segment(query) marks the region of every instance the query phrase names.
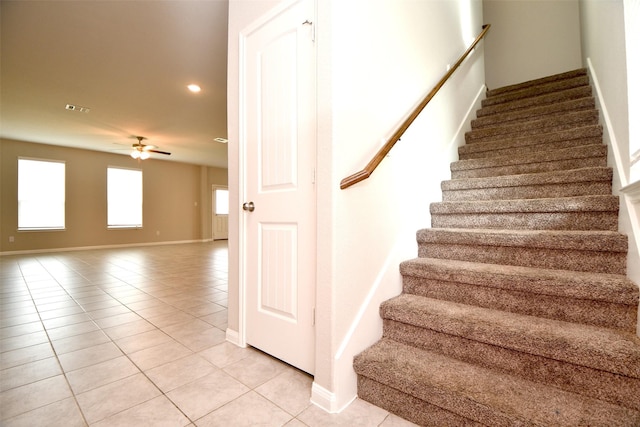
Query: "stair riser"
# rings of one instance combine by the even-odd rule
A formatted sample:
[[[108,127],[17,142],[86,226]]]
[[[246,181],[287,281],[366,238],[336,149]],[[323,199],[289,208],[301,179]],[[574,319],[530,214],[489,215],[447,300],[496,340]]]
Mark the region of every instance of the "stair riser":
[[[560,120],[554,120],[550,119],[530,122],[526,122],[512,125],[475,130],[465,133],[465,140],[467,144],[471,144],[485,142],[490,142],[500,140],[545,134],[572,129],[571,128],[598,125],[598,120],[597,113],[594,112],[587,116],[583,115],[572,117],[567,117]]]
[[[573,100],[541,107],[540,106],[487,116],[478,118],[471,121],[471,129],[476,130],[491,127],[507,125],[533,120],[551,117],[561,113],[582,111],[587,110],[593,110],[595,107],[595,101],[592,97],[583,99]]]
[[[497,88],[489,89],[487,91],[487,97],[493,97],[530,88],[548,85],[553,83],[557,84],[560,82],[587,77],[587,70],[583,68],[579,69],[573,70],[541,78],[526,81],[518,83]]]
[[[599,399],[611,403],[637,410],[640,409],[640,402],[637,398],[640,393],[640,380],[633,378],[517,351],[498,346],[482,343],[477,341],[387,319],[383,319],[384,332],[383,336],[419,348],[436,352],[468,363],[472,363],[486,368],[498,370],[530,380],[555,386],[564,390]]]
[[[422,277],[416,277],[403,275],[403,292],[435,299],[450,301],[492,309],[558,320],[592,325],[635,332],[637,315],[637,305],[631,305],[543,294],[469,284]]]
[[[484,263],[568,270],[626,275],[626,253],[618,252],[601,252],[582,250],[537,248],[533,247],[510,247],[419,242],[418,255],[422,257],[459,260]]]
[[[593,195],[607,195],[611,194],[611,181],[606,182],[583,182],[563,184],[535,185],[529,186],[505,187],[498,187],[475,189],[447,190],[443,190],[443,201],[497,200],[530,199],[560,197],[571,197]]]
[[[592,96],[592,91],[590,86],[583,86],[552,93],[535,97],[523,99],[522,100],[504,104],[498,104],[479,109],[475,114],[479,118],[507,112],[511,112],[529,108],[533,108],[541,106],[550,105],[559,102],[577,99]]]
[[[534,213],[523,212],[501,213],[494,214],[484,213],[431,214],[431,228],[475,228],[494,229],[563,230],[601,230],[616,231],[618,227],[618,217],[617,212],[538,212]]]
[[[482,107],[513,102],[522,99],[530,98],[558,91],[589,85],[589,80],[588,76],[583,76],[575,78],[547,84],[537,85],[534,87],[518,90],[516,90],[501,94],[495,94],[490,91],[488,97],[483,100],[481,104]]]
[[[473,169],[464,169],[452,170],[451,175],[451,179],[482,178],[500,176],[548,172],[583,168],[590,167],[607,167],[606,155],[605,156],[592,157],[565,159],[535,162],[528,163],[526,158],[521,159],[523,163],[505,166],[496,166],[490,165],[484,166],[479,166]]]
[[[568,149],[582,146],[602,144],[602,136],[598,137],[561,141],[537,144],[533,143],[525,146],[518,146],[514,147],[509,145],[510,140],[504,140],[504,147],[498,147],[496,143],[482,151],[477,151],[463,152],[459,149],[459,160],[478,159],[483,159],[495,157],[506,157],[504,156],[519,157],[539,153],[542,151],[548,151]],[[475,145],[471,145],[467,147],[475,147]]]
[[[358,375],[358,397],[364,400],[399,416],[421,426],[446,427],[481,427],[485,425],[468,419],[393,388],[380,383],[365,376]]]

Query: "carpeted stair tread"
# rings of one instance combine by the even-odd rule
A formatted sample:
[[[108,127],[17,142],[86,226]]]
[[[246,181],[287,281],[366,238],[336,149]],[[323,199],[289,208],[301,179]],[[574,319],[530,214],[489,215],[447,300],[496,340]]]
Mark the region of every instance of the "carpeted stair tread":
[[[528,88],[566,80],[570,80],[579,77],[587,76],[587,72],[586,68],[579,68],[581,69],[576,69],[565,72],[530,80],[501,87],[487,90],[486,96],[489,98],[509,92],[513,92]]]
[[[542,150],[559,149],[582,145],[602,144],[602,137],[603,133],[601,125],[591,125],[582,127],[531,136],[513,137],[486,142],[479,142],[459,147],[458,150],[460,160],[475,158],[505,155],[515,155],[531,152],[537,152]],[[569,143],[566,147],[562,147],[561,143]]]
[[[588,97],[592,96],[592,91],[590,86],[580,86],[523,99],[518,100],[507,103],[484,107],[476,111],[476,115],[478,118],[500,113],[512,111],[539,106],[550,105],[554,103],[574,99]]]
[[[503,139],[516,137],[536,135],[565,130],[580,126],[593,125],[598,124],[599,116],[597,111],[596,109],[572,112],[566,112],[540,118],[535,118],[515,123],[508,123],[503,125],[478,129],[473,129],[465,133],[465,140],[467,144],[471,144],[481,142],[486,142]]]
[[[640,292],[637,286],[623,275],[557,270],[505,265],[489,264],[456,260],[425,258],[415,258],[401,263],[400,270],[402,275],[410,276],[443,281],[457,282],[488,287],[521,291],[543,295],[602,301],[633,306],[637,306]]]
[[[400,268],[403,279],[403,292],[438,299],[528,315],[635,332],[638,312],[638,288],[623,275],[601,274],[481,263],[446,259],[418,258],[401,263]]]
[[[548,151],[540,151],[520,156],[502,156],[462,160],[452,162],[450,166],[452,179],[473,178],[547,172],[588,167],[607,167],[606,157],[608,148],[602,144],[593,144]]]
[[[509,112],[495,114],[478,118],[471,121],[471,128],[474,130],[499,125],[510,124],[547,116],[571,111],[572,112],[595,109],[595,101],[593,97],[587,97],[578,99],[560,102],[550,105],[532,107]]]
[[[418,257],[460,260],[487,263],[554,269],[616,274],[626,274],[627,236],[613,231],[539,230],[518,230],[463,228],[432,228],[417,231]]]
[[[484,107],[505,103],[513,102],[519,100],[538,96],[542,94],[550,93],[577,87],[581,86],[585,86],[589,84],[589,77],[585,75],[557,81],[537,85],[517,90],[512,90],[499,94],[494,94],[486,98],[481,102],[481,106]]]
[[[633,333],[581,324],[529,316],[407,294],[403,294],[382,303],[380,310],[382,318],[455,336],[521,352],[638,379],[640,379],[640,339]]]
[[[626,253],[627,249],[627,237],[617,232],[609,231],[564,231],[542,230],[511,230],[489,229],[422,229],[417,232],[417,243],[429,242],[440,243],[463,244],[506,247],[528,247],[549,249],[568,250],[603,251]]]
[[[491,228],[520,229],[555,230],[608,230],[615,231],[618,227],[618,198],[610,195],[565,197],[561,198],[524,199],[510,200],[482,200],[435,202],[430,205],[431,223],[432,228]]]
[[[481,178],[458,179],[443,181],[441,187],[443,194],[443,201],[528,199],[552,197],[565,197],[587,195],[611,195],[611,182],[613,173],[611,168],[603,167],[593,167],[537,173]]]
[[[354,368],[362,380],[359,384],[359,388],[372,381],[388,387],[388,394],[383,386],[377,388],[378,392],[369,397],[374,404],[385,407],[384,396],[399,391],[409,396],[413,396],[459,416],[487,426],[576,426],[580,425],[601,426],[634,426],[640,422],[639,412],[578,395],[509,375],[466,363],[432,352],[419,349],[387,339],[383,339],[357,356],[354,361]],[[408,410],[405,416],[418,422],[434,425],[466,425],[462,419],[443,424],[440,418],[431,420],[419,417],[423,413],[412,414]]]

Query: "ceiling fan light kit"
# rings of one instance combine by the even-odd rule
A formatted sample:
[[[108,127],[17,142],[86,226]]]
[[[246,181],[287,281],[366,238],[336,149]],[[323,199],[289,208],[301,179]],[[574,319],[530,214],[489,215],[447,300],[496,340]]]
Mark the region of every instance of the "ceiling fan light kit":
[[[160,154],[169,155],[172,153],[163,151],[156,150],[154,145],[147,145],[142,143],[142,141],[147,138],[140,136],[134,136],[139,142],[132,145],[133,149],[131,153],[131,157],[135,159],[144,160],[150,158],[150,154],[151,152]]]

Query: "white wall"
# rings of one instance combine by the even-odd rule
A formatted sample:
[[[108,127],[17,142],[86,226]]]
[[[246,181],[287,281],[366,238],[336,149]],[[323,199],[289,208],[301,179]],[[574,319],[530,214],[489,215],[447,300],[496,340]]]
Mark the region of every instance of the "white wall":
[[[547,1],[543,0],[484,0],[484,21],[493,25],[488,35],[485,48],[486,68],[486,83],[488,88],[492,89],[579,68],[581,68],[579,7],[578,0]]]
[[[580,0],[580,15],[582,34],[582,49],[584,61],[589,70],[596,93],[597,100],[605,133],[605,142],[609,147],[609,164],[614,167],[614,193],[621,195],[619,230],[629,236],[629,253],[627,265],[628,275],[635,283],[640,284],[640,192],[637,188],[627,192],[619,192],[630,184],[629,175],[630,160],[628,95],[626,55],[627,48],[637,49],[637,45],[625,44],[625,23],[623,2],[608,0]],[[640,322],[637,332],[640,336]]]
[[[317,361],[312,401],[330,411],[338,411],[355,397],[356,383],[352,365],[353,356],[381,337],[381,322],[378,312],[380,302],[401,292],[399,262],[417,256],[416,230],[430,226],[429,203],[441,200],[440,181],[450,178],[449,165],[455,158],[464,130],[458,129],[483,93],[484,69],[482,49],[474,53],[454,77],[435,98],[370,179],[345,190],[339,190],[340,179],[362,169],[408,112],[436,83],[482,28],[481,1],[335,0],[318,2],[318,103],[319,223]]]

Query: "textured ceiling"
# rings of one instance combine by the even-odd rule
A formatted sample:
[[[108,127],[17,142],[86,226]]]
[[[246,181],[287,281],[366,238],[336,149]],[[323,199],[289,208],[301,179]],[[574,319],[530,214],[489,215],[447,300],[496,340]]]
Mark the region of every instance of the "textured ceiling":
[[[81,1],[1,1],[0,5],[1,29],[0,96],[0,136],[4,138],[111,152],[127,155],[136,135],[147,137],[145,143],[156,145],[159,150],[172,152],[172,156],[152,155],[157,158],[227,168],[227,146],[213,141],[217,137],[226,137],[226,83],[228,2],[224,0],[120,1],[85,0]],[[185,86],[196,82],[203,90],[197,94],[190,93]],[[66,110],[67,103],[88,108],[89,112]]]

